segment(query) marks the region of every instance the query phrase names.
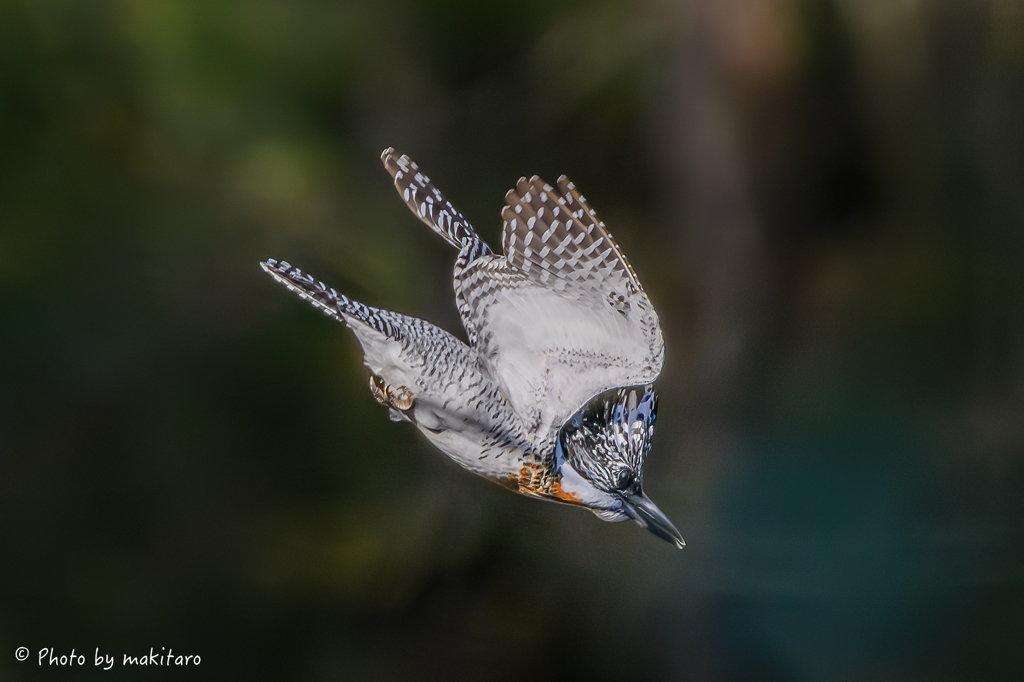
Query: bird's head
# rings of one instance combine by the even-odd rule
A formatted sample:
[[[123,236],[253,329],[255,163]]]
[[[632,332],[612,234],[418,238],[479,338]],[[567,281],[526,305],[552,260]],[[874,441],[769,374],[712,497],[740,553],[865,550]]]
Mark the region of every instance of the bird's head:
[[[610,520],[634,519],[637,523],[659,537],[681,548],[685,543],[673,525],[642,491],[643,468],[651,445],[658,400],[652,385],[613,388],[592,398],[563,424],[558,433],[556,456],[566,485],[575,480],[578,484],[592,489],[593,494],[583,496],[584,502],[603,518]]]

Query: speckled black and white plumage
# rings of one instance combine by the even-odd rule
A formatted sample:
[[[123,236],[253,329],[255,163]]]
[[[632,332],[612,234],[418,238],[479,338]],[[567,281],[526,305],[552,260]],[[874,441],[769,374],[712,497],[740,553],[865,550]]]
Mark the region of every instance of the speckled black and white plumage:
[[[393,418],[413,422],[428,439],[459,464],[524,494],[586,507],[607,521],[631,518],[677,546],[684,544],[676,529],[641,491],[643,468],[650,447],[657,398],[651,385],[661,371],[665,351],[659,320],[632,267],[593,210],[564,175],[554,188],[536,177],[520,180],[506,196],[502,235],[503,255],[495,254],[468,222],[408,157],[386,149],[381,158],[403,200],[419,219],[459,250],[453,273],[454,292],[469,344],[424,321],[354,302],[284,262],[269,260],[261,265],[272,277],[351,329],[362,346],[374,396],[389,407]]]
[[[261,264],[267,273],[331,317],[342,321],[354,332],[364,351],[364,362],[373,375],[381,377],[390,385],[407,387],[415,397],[412,407],[404,411],[390,408],[394,419],[412,421],[435,444],[464,467],[490,477],[519,475],[519,452],[529,449],[530,445],[511,408],[501,395],[497,385],[478,370],[474,351],[454,336],[423,320],[368,306],[345,297],[287,263],[271,259]]]

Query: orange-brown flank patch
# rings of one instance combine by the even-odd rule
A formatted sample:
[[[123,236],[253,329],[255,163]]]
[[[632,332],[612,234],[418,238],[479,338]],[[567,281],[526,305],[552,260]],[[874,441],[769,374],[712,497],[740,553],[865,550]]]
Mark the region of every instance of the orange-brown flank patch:
[[[525,465],[521,468],[517,482],[520,493],[530,495],[556,499],[562,502],[570,504],[580,504],[582,500],[573,494],[562,489],[560,481],[552,480],[550,476],[546,476],[539,464],[531,463]]]

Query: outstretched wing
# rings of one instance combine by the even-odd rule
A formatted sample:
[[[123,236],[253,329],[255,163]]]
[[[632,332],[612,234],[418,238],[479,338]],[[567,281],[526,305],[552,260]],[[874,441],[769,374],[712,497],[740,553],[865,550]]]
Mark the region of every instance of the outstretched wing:
[[[650,383],[659,375],[663,364],[664,345],[657,315],[623,253],[571,182],[562,176],[556,189],[536,177],[521,180],[506,196],[503,235],[504,257],[484,256],[468,266],[457,284],[479,331],[478,348],[491,372],[534,437],[549,438],[562,422],[590,398],[612,387]]]
[[[425,224],[460,251],[455,263],[453,275],[456,303],[471,346],[477,346],[478,330],[474,319],[470,314],[468,305],[458,285],[465,269],[479,257],[490,255],[493,251],[477,234],[472,226],[459,210],[454,207],[434,185],[431,181],[407,155],[397,153],[394,149],[389,147],[383,151],[381,158],[384,166],[392,177],[397,191],[411,211]]]
[[[478,236],[472,226],[459,210],[455,208],[420,170],[417,164],[405,154],[399,154],[390,147],[383,151],[381,158],[383,165],[392,177],[397,191],[411,211],[425,224],[455,247],[461,249],[470,243],[478,242],[483,253],[490,253],[490,249]]]

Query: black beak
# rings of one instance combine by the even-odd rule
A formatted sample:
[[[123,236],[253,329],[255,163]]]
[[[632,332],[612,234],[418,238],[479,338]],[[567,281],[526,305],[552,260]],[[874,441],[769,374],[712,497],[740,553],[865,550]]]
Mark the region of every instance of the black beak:
[[[684,547],[685,543],[679,532],[668,519],[645,494],[638,490],[634,493],[630,492],[621,493],[620,496],[624,503],[624,511],[640,525],[655,535],[675,545],[680,549]]]

